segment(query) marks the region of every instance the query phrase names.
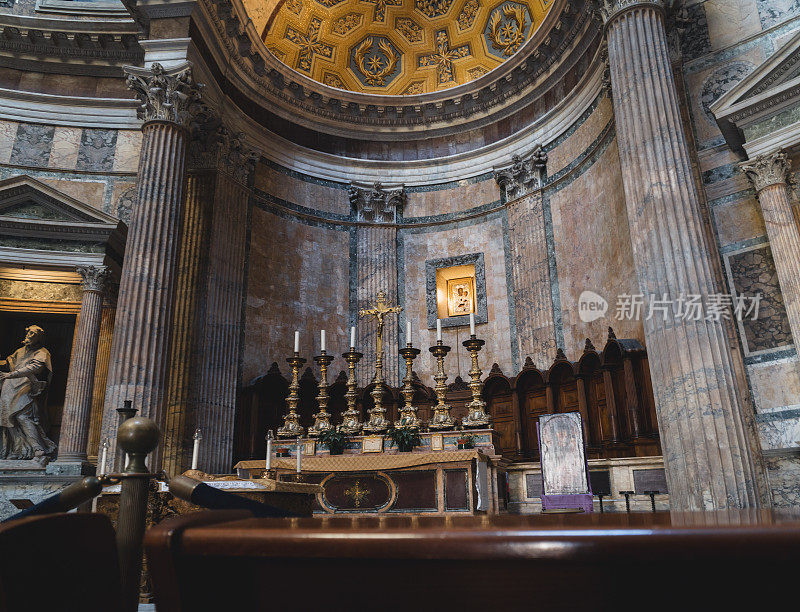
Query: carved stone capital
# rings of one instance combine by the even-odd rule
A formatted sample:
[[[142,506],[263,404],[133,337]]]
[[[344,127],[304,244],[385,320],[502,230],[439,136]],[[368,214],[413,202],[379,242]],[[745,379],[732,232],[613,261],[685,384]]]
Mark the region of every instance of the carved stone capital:
[[[255,171],[256,165],[260,157],[260,152],[248,146],[242,132],[234,132],[223,126],[220,130],[218,153],[218,169],[228,174],[239,182],[247,184]]]
[[[604,24],[608,25],[615,17],[624,11],[640,6],[651,6],[663,10],[665,7],[665,0],[598,0],[599,8]]]
[[[372,188],[350,185],[348,190],[351,207],[355,213],[357,221],[381,223],[395,223],[405,202],[405,191],[403,186],[393,189],[384,189],[380,183],[375,183]]]
[[[192,65],[188,62],[182,66],[166,70],[160,63],[153,63],[150,69],[129,66],[124,69],[127,75],[127,87],[133,90],[142,103],[138,111],[138,116],[146,122],[153,121],[166,121],[175,123],[183,127],[188,127],[189,123],[199,110],[200,92],[201,85],[196,83],[192,76]]]
[[[82,278],[82,287],[83,291],[89,291],[103,294],[110,275],[110,269],[103,265],[99,266],[77,266],[76,269]]]
[[[508,167],[494,170],[494,177],[506,197],[506,201],[510,201],[528,194],[540,188],[543,181],[542,177],[547,161],[547,154],[541,145],[536,145],[529,155],[524,157],[517,155],[512,156],[512,164]]]
[[[790,167],[790,163],[785,153],[781,152],[761,155],[751,160],[739,164],[740,169],[747,175],[757,192],[769,186],[779,184],[787,184]]]
[[[599,59],[603,67],[603,73],[601,79],[601,92],[605,93],[610,99],[613,93],[610,72],[609,58],[607,41],[604,38],[599,50]]]

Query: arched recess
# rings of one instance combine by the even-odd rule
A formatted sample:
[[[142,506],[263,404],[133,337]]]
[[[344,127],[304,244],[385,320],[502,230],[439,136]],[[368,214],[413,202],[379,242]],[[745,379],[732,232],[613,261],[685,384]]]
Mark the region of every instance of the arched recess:
[[[548,404],[548,394],[545,374],[532,365],[527,364],[516,379],[516,387],[521,423],[520,427],[522,448],[522,455],[527,459],[539,461],[539,447],[537,429],[539,415],[551,413]]]
[[[484,384],[483,397],[487,404],[487,411],[490,415],[492,420],[492,427],[498,432],[500,439],[500,448],[495,450],[507,457],[519,457],[521,449],[520,439],[518,435],[519,427],[518,405],[514,397],[511,381],[498,369],[493,369]]]

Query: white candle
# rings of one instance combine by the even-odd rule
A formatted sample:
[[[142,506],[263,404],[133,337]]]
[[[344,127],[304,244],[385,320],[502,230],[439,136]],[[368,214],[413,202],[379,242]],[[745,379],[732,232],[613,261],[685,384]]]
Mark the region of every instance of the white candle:
[[[299,353],[299,348],[300,340],[299,342],[300,332],[295,330],[294,335],[294,351],[295,353]]]
[[[411,345],[412,343],[412,325],[411,321],[407,321],[406,338],[408,344]]]
[[[106,475],[107,464],[107,460],[109,444],[107,439],[103,441],[100,466],[99,475]]]
[[[265,466],[266,470],[271,470],[272,450],[273,439],[272,434],[272,430],[269,430],[267,438],[266,457],[266,464]]]
[[[191,470],[197,470],[198,468],[199,457],[200,441],[202,438],[201,430],[198,428],[195,432],[193,438],[194,440],[192,457],[191,464]]]
[[[296,467],[296,471],[299,475],[301,472],[302,452],[302,448],[300,439],[298,437],[297,444],[297,448]]]
[[[350,345],[351,349],[355,349],[356,335],[356,327],[352,325],[350,332]]]
[[[326,347],[326,332],[323,328],[320,333],[321,351],[325,353]]]
[[[469,316],[470,330],[470,334],[474,336],[475,334],[475,324],[474,313],[470,313]]]
[[[437,328],[437,334],[436,338],[438,342],[442,340],[442,334],[441,319],[437,319],[436,330]]]

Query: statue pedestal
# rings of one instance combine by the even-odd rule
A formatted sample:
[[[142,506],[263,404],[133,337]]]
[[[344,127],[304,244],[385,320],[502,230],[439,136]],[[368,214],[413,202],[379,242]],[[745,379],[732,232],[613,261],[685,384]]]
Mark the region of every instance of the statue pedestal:
[[[70,484],[84,477],[86,473],[82,472],[83,467],[79,464],[63,464],[51,463],[43,464],[35,460],[0,460],[0,520],[7,518],[27,507],[33,505],[58,492]]]

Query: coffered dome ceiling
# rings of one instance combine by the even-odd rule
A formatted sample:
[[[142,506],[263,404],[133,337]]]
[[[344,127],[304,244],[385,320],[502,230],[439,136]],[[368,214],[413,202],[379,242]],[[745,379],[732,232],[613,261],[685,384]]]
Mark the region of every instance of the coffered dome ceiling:
[[[265,45],[277,59],[292,69],[314,80],[334,88],[356,92],[389,95],[414,95],[437,92],[477,79],[513,56],[538,28],[555,0],[279,0],[244,0],[244,5]]]

